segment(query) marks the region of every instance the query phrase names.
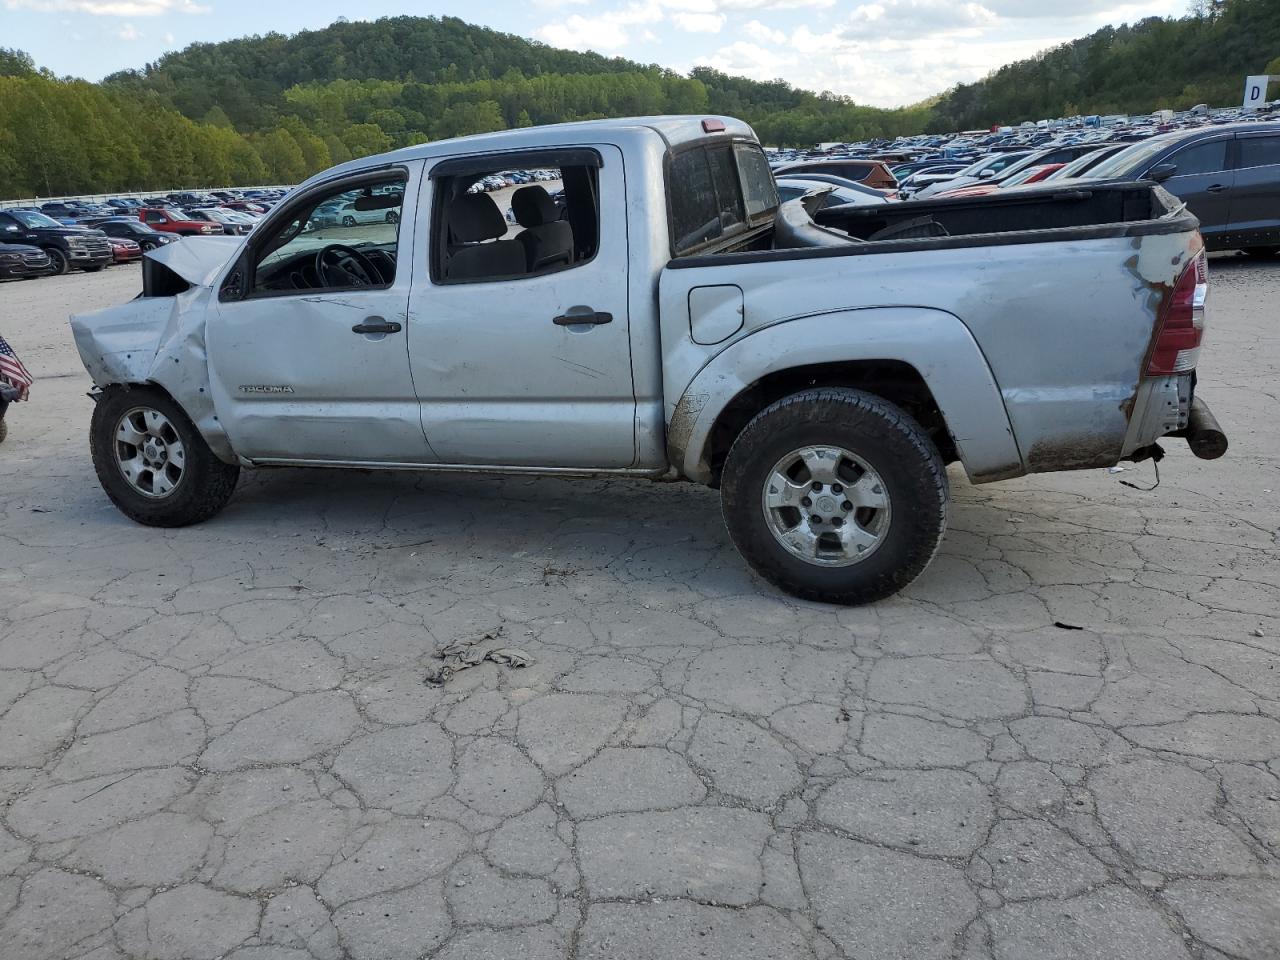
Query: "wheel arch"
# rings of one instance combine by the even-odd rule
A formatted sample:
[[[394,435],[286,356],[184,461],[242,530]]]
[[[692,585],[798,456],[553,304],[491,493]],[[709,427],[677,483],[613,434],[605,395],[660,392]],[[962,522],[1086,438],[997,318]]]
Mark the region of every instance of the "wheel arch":
[[[670,460],[688,479],[716,486],[727,449],[739,431],[760,411],[784,396],[811,387],[850,387],[876,394],[911,413],[931,436],[946,461],[960,460],[972,482],[986,482],[1020,475],[1025,471],[997,382],[969,329],[954,315],[933,309],[896,307],[849,310],[801,318],[767,326],[735,342],[707,363],[689,384],[669,415],[668,452]]]

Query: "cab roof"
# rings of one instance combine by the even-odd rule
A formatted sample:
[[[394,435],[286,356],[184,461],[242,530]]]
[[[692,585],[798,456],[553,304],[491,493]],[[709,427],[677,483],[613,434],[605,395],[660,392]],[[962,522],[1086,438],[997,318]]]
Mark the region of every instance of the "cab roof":
[[[666,115],[581,121],[514,129],[429,142],[351,161],[322,172],[312,179],[328,179],[333,176],[402,162],[479,153],[528,150],[596,142],[614,136],[658,134],[670,149],[685,143],[713,136],[755,138],[754,131],[746,122],[731,117],[708,115]],[[704,127],[704,120],[724,127],[709,133]]]

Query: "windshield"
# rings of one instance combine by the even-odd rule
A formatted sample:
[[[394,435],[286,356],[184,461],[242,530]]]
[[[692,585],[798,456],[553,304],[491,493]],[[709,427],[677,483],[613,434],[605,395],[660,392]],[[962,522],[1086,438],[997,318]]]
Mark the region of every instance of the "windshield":
[[[26,212],[14,212],[9,214],[29,229],[56,227],[63,226],[57,221],[43,214]]]
[[[1099,164],[1090,171],[1090,178],[1108,178],[1134,176],[1144,171],[1149,161],[1169,147],[1169,141],[1157,138],[1132,145]]]

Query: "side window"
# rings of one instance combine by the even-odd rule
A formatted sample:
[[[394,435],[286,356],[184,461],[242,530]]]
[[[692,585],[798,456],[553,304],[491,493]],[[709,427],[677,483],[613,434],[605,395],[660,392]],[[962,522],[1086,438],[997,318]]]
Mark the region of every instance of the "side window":
[[[1246,168],[1273,165],[1280,165],[1280,136],[1256,136],[1254,137],[1242,137],[1238,140],[1240,151],[1240,168]]]
[[[433,228],[433,277],[438,284],[520,279],[575,268],[592,260],[598,251],[600,231],[598,166],[561,163],[555,166],[549,157],[546,165],[519,169],[497,169],[437,178]]]
[[[1226,151],[1229,140],[1218,140],[1194,145],[1185,148],[1170,157],[1169,161],[1177,166],[1174,176],[1183,176],[1215,173],[1226,169]]]
[[[155,223],[164,222],[164,216],[158,211],[152,210],[154,211],[148,211],[145,215],[146,223]]]
[[[398,241],[405,182],[402,175],[309,195],[292,207],[269,239],[255,250],[252,294],[277,295],[297,291],[384,288],[395,282],[398,252]]]

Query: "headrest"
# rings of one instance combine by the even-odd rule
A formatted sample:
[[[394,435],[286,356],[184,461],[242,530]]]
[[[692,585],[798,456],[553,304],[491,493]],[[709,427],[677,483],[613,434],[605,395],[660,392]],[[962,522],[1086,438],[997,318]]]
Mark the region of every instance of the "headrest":
[[[505,235],[508,226],[496,203],[487,193],[461,194],[453,200],[450,209],[449,224],[453,237],[457,242],[468,243],[497,239]]]
[[[554,200],[542,185],[529,185],[515,191],[511,199],[512,209],[519,224],[527,228],[539,226],[559,220],[559,213]]]

